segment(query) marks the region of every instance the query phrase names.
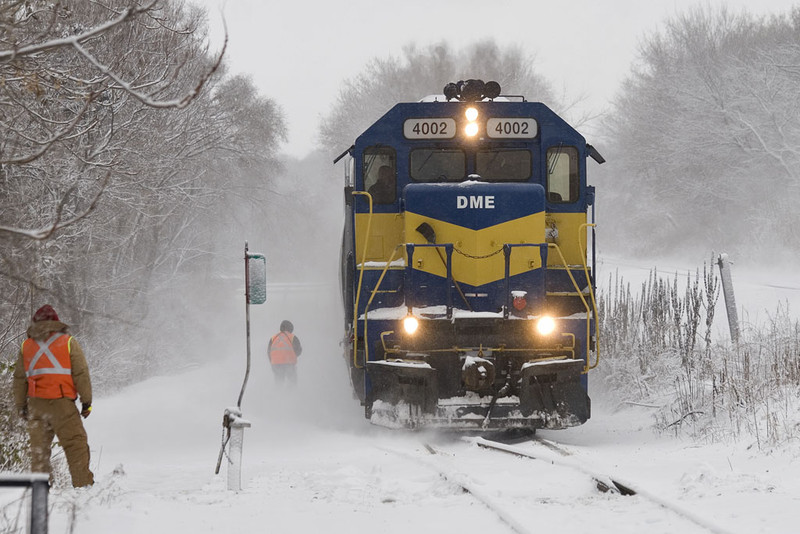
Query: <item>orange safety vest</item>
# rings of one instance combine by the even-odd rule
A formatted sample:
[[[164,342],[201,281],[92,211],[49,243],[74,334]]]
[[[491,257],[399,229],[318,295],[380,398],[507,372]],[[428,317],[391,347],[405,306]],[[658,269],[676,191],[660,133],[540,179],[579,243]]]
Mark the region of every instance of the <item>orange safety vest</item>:
[[[273,365],[288,364],[296,364],[297,360],[297,356],[294,351],[293,344],[294,334],[286,332],[280,332],[272,337],[270,349],[270,360]]]
[[[55,399],[64,397],[72,399],[77,398],[77,392],[73,380],[72,375],[69,345],[72,337],[62,333],[54,333],[46,342],[39,342],[31,338],[26,339],[22,344],[23,362],[28,384],[28,396],[47,399]]]

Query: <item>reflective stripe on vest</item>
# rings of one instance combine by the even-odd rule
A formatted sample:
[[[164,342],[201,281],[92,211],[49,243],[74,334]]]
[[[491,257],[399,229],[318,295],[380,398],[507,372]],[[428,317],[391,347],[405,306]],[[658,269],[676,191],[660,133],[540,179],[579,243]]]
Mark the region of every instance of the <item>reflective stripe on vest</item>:
[[[28,397],[52,399],[65,397],[70,398],[76,398],[77,394],[72,377],[71,365],[69,348],[71,336],[61,333],[55,333],[46,341],[41,343],[31,338],[24,340],[22,347],[24,368],[28,383]]]
[[[293,334],[285,332],[281,332],[272,337],[272,342],[270,352],[270,360],[273,365],[278,364],[296,364],[297,358],[293,346]]]

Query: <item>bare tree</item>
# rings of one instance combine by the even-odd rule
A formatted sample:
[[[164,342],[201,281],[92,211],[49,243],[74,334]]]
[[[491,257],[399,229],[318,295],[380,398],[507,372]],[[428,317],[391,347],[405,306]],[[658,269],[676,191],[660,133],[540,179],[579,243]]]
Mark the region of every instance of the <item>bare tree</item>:
[[[692,245],[706,250],[747,246],[750,254],[754,243],[767,249],[776,241],[800,249],[800,236],[793,227],[794,209],[800,190],[800,113],[797,86],[800,61],[798,14],[763,18],[705,7],[695,9],[666,22],[664,30],[647,38],[641,48],[639,61],[618,97],[609,125],[617,155],[606,172],[615,175],[607,186],[627,208],[617,230],[623,242],[662,253],[678,245]]]
[[[196,66],[199,53],[196,31],[202,20],[196,10],[176,18],[179,11],[172,2],[149,1],[69,1],[53,3],[33,0],[4,3],[0,11],[0,126],[4,134],[0,143],[0,175],[8,181],[47,176],[52,159],[66,159],[72,164],[59,169],[59,178],[65,185],[60,193],[25,191],[26,199],[36,198],[51,206],[45,213],[12,221],[0,220],[0,232],[35,239],[47,239],[55,231],[79,220],[94,208],[112,170],[119,166],[121,159],[113,144],[114,137],[125,125],[117,116],[132,98],[147,108],[182,109],[193,100],[219,67],[224,49],[212,62],[203,57],[202,68]],[[89,192],[82,205],[76,193],[88,188]],[[192,81],[184,72],[192,69]],[[87,180],[91,185],[77,184]],[[53,151],[52,158],[43,157]]]
[[[164,361],[188,363],[204,352],[193,329],[180,319],[201,292],[188,276],[211,269],[219,236],[219,218],[244,198],[260,197],[270,175],[277,171],[276,150],[287,134],[281,109],[272,101],[259,95],[249,78],[225,76],[222,53],[210,54],[206,45],[205,12],[178,0],[63,0],[54,2],[19,0],[0,3],[0,219],[0,399],[10,399],[10,375],[25,326],[34,309],[45,302],[53,304],[81,338],[99,391],[157,373]],[[16,469],[24,465],[24,430],[9,405],[0,401],[0,421],[4,438],[0,446],[0,468]]]
[[[147,339],[150,344],[177,334],[172,329],[159,329],[163,336],[141,335],[156,322],[150,300],[154,293],[165,292],[199,257],[205,262],[214,249],[204,218],[227,203],[244,181],[263,184],[265,175],[277,168],[275,153],[286,134],[281,110],[270,100],[259,96],[250,79],[225,77],[220,54],[209,54],[205,40],[205,11],[175,0],[136,2],[113,0],[51,2],[21,1],[0,7],[0,52],[7,52],[0,68],[0,200],[4,206],[0,219],[0,292],[21,297],[0,302],[0,318],[16,327],[0,343],[3,354],[13,354],[14,336],[25,330],[17,315],[20,301],[31,310],[46,300],[56,305],[79,323],[88,347],[102,354],[120,354],[117,364],[152,372],[154,351],[145,351],[148,357],[130,359],[130,348],[122,339]],[[109,379],[130,379],[127,372]]]

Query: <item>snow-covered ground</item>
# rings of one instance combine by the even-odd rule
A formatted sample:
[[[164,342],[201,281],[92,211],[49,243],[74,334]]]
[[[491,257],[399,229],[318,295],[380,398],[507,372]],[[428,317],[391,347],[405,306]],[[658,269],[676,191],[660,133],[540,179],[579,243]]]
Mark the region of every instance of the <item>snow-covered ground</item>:
[[[208,350],[214,356],[209,363],[150,380],[96,398],[92,416],[86,420],[97,484],[89,490],[57,488],[51,491],[50,532],[86,534],[245,532],[305,533],[410,532],[575,532],[670,533],[674,532],[787,533],[798,532],[800,496],[800,449],[795,445],[761,451],[751,442],[705,445],[653,433],[650,408],[610,406],[594,391],[593,419],[579,428],[539,433],[574,453],[563,461],[576,462],[628,482],[643,493],[630,497],[599,492],[583,473],[543,461],[527,460],[481,449],[474,443],[440,436],[396,432],[369,426],[349,392],[338,341],[340,320],[334,311],[319,321],[314,311],[334,309],[335,297],[320,289],[306,298],[287,297],[283,290],[269,292],[267,305],[253,308],[253,366],[241,409],[253,426],[245,431],[242,492],[228,491],[225,463],[219,475],[213,474],[221,442],[223,410],[236,403],[244,374],[244,306],[232,301],[228,328],[210,339]],[[292,319],[305,348],[299,364],[299,383],[296,391],[276,388],[264,357],[266,340],[284,316]],[[514,519],[508,523],[460,486],[470,485]],[[681,509],[683,516],[653,503],[650,494]],[[2,489],[0,502],[11,501],[17,489]],[[422,444],[430,443],[442,453],[432,456]],[[793,280],[772,285],[792,286]]]
[[[513,532],[508,525],[451,481],[444,480],[436,470],[391,451],[424,457],[423,441],[439,443],[454,456],[449,461],[463,479],[484,487],[497,502],[509,501],[512,517],[527,518],[526,532],[536,532],[543,525],[559,525],[555,532],[707,532],[697,525],[638,496],[626,497],[597,492],[588,478],[578,493],[564,493],[565,480],[577,477],[572,471],[518,459],[506,459],[468,443],[452,442],[440,437],[403,434],[367,426],[355,404],[348,406],[310,390],[311,357],[301,367],[302,384],[296,393],[275,390],[263,365],[256,367],[243,407],[253,426],[245,432],[243,490],[236,493],[227,490],[225,468],[215,477],[214,467],[220,443],[222,409],[237,390],[225,361],[178,375],[153,379],[104,400],[88,422],[99,484],[87,492],[59,488],[52,493],[51,532],[66,532],[71,520],[77,533],[318,532]],[[797,507],[800,494],[800,460],[796,449],[762,452],[748,443],[706,446],[652,433],[649,410],[639,407],[616,411],[600,403],[589,423],[576,429],[540,434],[565,445],[596,471],[611,473],[632,485],[674,503],[717,528],[716,532],[786,534],[797,531]],[[473,473],[476,454],[498,463],[499,472],[489,479],[485,468]],[[226,377],[227,392],[213,390]],[[517,471],[531,470],[531,477],[521,477]],[[344,378],[342,373],[331,372],[331,378]]]

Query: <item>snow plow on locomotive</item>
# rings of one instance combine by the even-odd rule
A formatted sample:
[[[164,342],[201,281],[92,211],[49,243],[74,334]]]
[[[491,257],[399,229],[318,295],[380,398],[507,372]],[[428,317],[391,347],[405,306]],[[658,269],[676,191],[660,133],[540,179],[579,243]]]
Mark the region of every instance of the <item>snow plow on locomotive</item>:
[[[354,390],[371,422],[388,427],[463,430],[562,428],[583,424],[590,416],[587,374],[597,364],[594,283],[594,261],[588,262],[587,250],[594,250],[594,224],[587,220],[590,210],[593,218],[594,188],[586,183],[587,157],[603,163],[602,157],[582,136],[544,104],[502,94],[498,83],[470,80],[446,85],[444,94],[394,106],[356,139],[355,144],[335,161],[347,157],[345,177],[345,221],[341,260],[341,276],[345,323],[345,354]]]

